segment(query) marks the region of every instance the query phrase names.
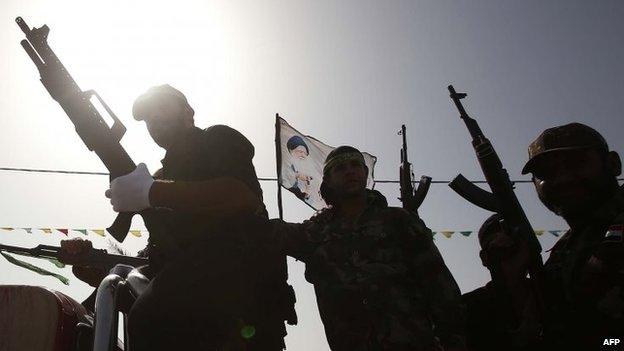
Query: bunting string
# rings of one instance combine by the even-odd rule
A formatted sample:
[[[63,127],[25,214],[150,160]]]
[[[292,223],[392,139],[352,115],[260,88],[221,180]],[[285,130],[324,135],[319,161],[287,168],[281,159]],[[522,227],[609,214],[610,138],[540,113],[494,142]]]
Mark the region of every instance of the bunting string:
[[[109,173],[101,172],[78,171],[68,170],[56,170],[42,169],[22,168],[0,167],[0,171],[11,171],[20,172],[41,173],[63,174],[82,175],[92,175],[109,176]],[[385,184],[384,183],[398,184],[399,180],[374,180],[375,183]],[[521,184],[532,183],[532,181],[528,179],[519,179],[517,180],[512,180],[512,183]],[[278,178],[262,177],[258,177],[258,181],[278,181]],[[447,184],[451,181],[445,180],[432,180],[431,184]],[[482,180],[473,180],[470,182],[477,184],[484,184],[488,181]],[[618,178],[617,181],[624,181],[624,178]],[[416,184],[419,182],[415,180],[411,183]]]
[[[83,235],[89,235],[90,232],[103,237],[110,235],[106,229],[85,229],[81,228],[79,229],[71,228],[73,229],[65,228],[35,228],[13,227],[0,227],[0,231],[10,232],[18,230],[22,230],[28,234],[33,234],[34,231],[39,231],[45,234],[49,234],[58,233],[67,236],[71,231],[79,233]],[[465,237],[468,237],[477,232],[473,230],[437,230],[432,232],[433,235],[440,234],[447,238],[451,238],[455,234],[459,234]],[[558,237],[566,231],[561,229],[540,229],[535,231],[536,236],[541,236],[547,233],[552,235]],[[132,229],[128,233],[136,237],[141,237],[144,235],[149,235],[148,230]]]
[[[440,234],[447,238],[451,238],[455,234],[460,234],[465,237],[469,237],[474,233],[478,233],[478,231],[465,231],[461,230],[457,231],[443,230],[439,230],[437,231],[432,231],[432,235],[436,237],[436,234]],[[543,230],[534,230],[536,236],[541,236],[545,233],[548,233],[556,237],[558,237],[562,234],[566,232],[566,230]]]
[[[0,231],[4,231],[9,232],[19,230],[23,230],[27,234],[31,234],[38,231],[44,234],[48,234],[59,233],[65,236],[68,236],[70,232],[76,232],[86,236],[88,236],[90,232],[103,237],[110,235],[106,229],[102,229],[66,228],[53,228],[49,227],[43,228],[19,227],[0,227]],[[141,237],[145,234],[148,234],[148,230],[132,229],[128,233],[136,237]]]

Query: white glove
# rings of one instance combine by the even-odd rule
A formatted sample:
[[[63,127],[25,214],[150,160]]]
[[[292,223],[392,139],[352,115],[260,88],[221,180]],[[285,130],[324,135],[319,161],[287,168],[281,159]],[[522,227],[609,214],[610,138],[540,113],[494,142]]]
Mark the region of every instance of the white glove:
[[[149,192],[154,180],[150,174],[145,164],[141,162],[132,173],[114,179],[110,184],[110,188],[105,192],[105,196],[110,199],[114,211],[119,212],[136,212],[150,207],[149,196]]]

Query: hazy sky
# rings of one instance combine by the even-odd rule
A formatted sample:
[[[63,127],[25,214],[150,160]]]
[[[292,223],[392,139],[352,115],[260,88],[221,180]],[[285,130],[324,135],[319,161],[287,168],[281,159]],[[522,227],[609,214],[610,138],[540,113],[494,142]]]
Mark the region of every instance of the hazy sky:
[[[526,159],[526,145],[547,127],[575,121],[586,123],[601,131],[614,151],[623,151],[621,97],[624,86],[624,2],[616,1],[362,1],[132,1],[6,1],[0,3],[0,76],[0,149],[0,166],[89,171],[106,171],[99,159],[85,148],[62,110],[39,83],[36,68],[18,44],[23,37],[13,18],[21,15],[30,26],[50,26],[49,43],[83,89],[96,89],[129,128],[122,142],[136,162],[145,161],[152,172],[157,169],[164,152],[151,141],[142,123],[135,122],[130,115],[133,99],[151,85],[169,83],[184,92],[196,112],[196,125],[228,124],[244,133],[256,146],[255,164],[259,177],[275,177],[274,117],[277,112],[296,128],[331,145],[350,144],[377,156],[376,179],[398,179],[400,138],[396,133],[404,122],[407,126],[410,156],[417,177],[424,173],[438,180],[451,180],[459,171],[470,179],[482,179],[467,132],[446,92],[448,83],[469,94],[464,104],[493,143],[513,179],[525,179],[519,172]],[[32,174],[0,171],[0,226],[18,227],[106,228],[114,216],[103,194],[108,185],[106,176]],[[435,230],[476,230],[488,213],[462,200],[445,185],[434,185],[420,212],[426,223]],[[311,286],[303,279],[303,264],[290,261],[290,279],[297,291],[300,326],[289,328],[288,349],[305,350],[327,349]],[[483,284],[489,278],[478,262],[476,236],[446,238],[436,235],[436,243],[464,293]],[[91,291],[74,280],[69,288],[0,260],[0,283],[43,284],[67,293],[79,300]],[[519,184],[516,191],[535,229],[565,229],[565,224],[541,206],[530,184]],[[313,212],[289,193],[284,193],[284,219],[295,222],[309,217]],[[0,242],[34,245],[38,238],[21,233],[0,231]],[[272,217],[277,216],[275,183],[263,182],[265,201]],[[398,205],[398,185],[380,183],[377,187],[393,205]],[[556,239],[548,233],[539,238],[546,250]],[[60,240],[58,233],[44,239],[47,243]]]

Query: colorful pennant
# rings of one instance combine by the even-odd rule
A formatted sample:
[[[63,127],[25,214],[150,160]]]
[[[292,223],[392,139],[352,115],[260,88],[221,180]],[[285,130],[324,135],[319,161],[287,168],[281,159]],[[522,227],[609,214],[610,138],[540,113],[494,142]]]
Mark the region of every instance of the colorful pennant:
[[[454,233],[454,231],[441,231],[442,234],[447,238],[451,238],[451,237]]]
[[[87,229],[51,228],[36,228],[46,234],[50,234],[54,231],[57,231],[67,236],[69,235],[69,231],[75,231],[81,234],[88,236],[90,231],[100,236],[106,237],[108,232],[104,229]],[[458,233],[465,237],[471,236],[475,231],[468,230],[466,231],[459,231],[444,230],[440,231],[432,231],[432,237],[439,233],[447,238],[451,238],[453,234]],[[566,230],[535,230],[535,235],[540,236],[547,232],[556,237],[559,237]],[[22,228],[12,227],[0,227],[0,230],[7,231],[24,230],[27,234],[32,234],[33,228],[29,227]],[[144,233],[149,234],[146,230],[133,229],[128,232],[135,237],[142,237]]]
[[[554,236],[559,237],[559,236],[561,232],[561,230],[551,230],[548,232]]]

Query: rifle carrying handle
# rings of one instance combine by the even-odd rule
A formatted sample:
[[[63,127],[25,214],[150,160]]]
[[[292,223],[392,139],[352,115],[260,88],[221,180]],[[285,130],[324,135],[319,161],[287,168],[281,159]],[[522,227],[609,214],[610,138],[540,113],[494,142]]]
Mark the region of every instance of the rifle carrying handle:
[[[108,114],[113,120],[114,122],[112,126],[110,126],[110,131],[115,141],[119,142],[125,133],[126,132],[126,128],[123,124],[105,102],[99,95],[95,90],[88,90],[83,92],[86,99],[90,99],[91,96],[95,96],[99,101],[105,109]]]

